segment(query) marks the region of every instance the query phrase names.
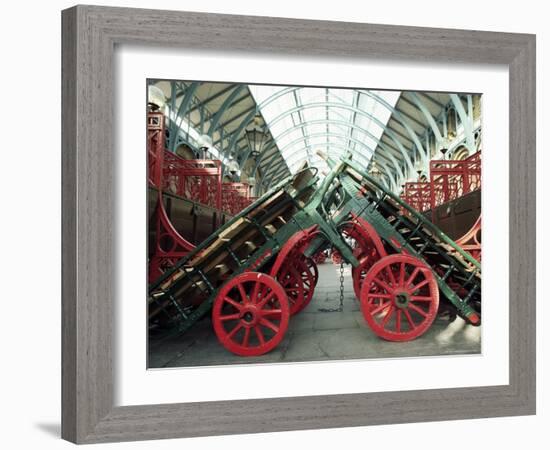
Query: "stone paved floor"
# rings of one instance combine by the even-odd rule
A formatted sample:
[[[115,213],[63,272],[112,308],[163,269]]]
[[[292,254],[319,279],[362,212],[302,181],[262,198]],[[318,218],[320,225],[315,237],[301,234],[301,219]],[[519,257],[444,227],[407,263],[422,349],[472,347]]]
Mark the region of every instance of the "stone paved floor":
[[[390,358],[414,356],[425,356],[481,353],[480,328],[465,326],[460,320],[452,323],[438,318],[426,333],[416,340],[402,343],[390,342],[380,339],[370,330],[363,317],[353,291],[350,268],[346,266],[344,273],[344,312],[321,312],[320,309],[337,308],[339,303],[339,268],[329,262],[319,266],[320,277],[313,299],[306,309],[291,318],[288,330],[282,342],[270,353],[257,357],[240,357],[232,354],[219,344],[213,330],[209,316],[203,319],[184,335],[164,341],[160,344],[151,339],[149,354],[149,368],[155,368],[257,363],[264,363],[379,358]]]

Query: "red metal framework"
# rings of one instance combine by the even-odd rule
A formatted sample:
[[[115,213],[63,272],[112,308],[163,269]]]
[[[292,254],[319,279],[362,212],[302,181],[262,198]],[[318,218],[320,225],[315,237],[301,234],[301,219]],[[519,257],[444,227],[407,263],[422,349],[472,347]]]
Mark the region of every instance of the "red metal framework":
[[[434,160],[430,162],[430,182],[409,182],[405,183],[401,198],[417,210],[421,212],[433,210],[440,205],[456,199],[470,192],[481,189],[481,150],[464,160]]]
[[[481,188],[481,152],[477,152],[464,160],[435,160],[430,162],[431,205],[432,210],[436,207],[442,204],[456,199],[468,193]]]
[[[250,192],[250,187],[247,183],[231,182],[224,182],[222,185],[222,210],[231,215],[235,215],[250,205],[251,201]]]
[[[164,117],[162,113],[149,112],[148,116],[147,139],[148,171],[148,183],[158,189],[158,200],[155,214],[156,226],[156,240],[154,252],[150,259],[148,279],[150,283],[158,278],[162,273],[190,251],[194,249],[194,245],[182,237],[173,226],[166,212],[162,198],[162,190],[165,158],[169,153],[165,150]]]
[[[163,190],[216,209],[220,209],[222,205],[221,187],[222,169],[221,161],[217,160],[187,160],[165,150],[164,155],[163,180]]]
[[[431,209],[431,184],[427,182],[409,182],[405,184],[404,193],[402,197],[407,203],[418,211],[422,212]]]
[[[482,246],[481,245],[481,215],[475,223],[467,233],[455,242],[462,247],[466,251],[470,253],[473,257],[479,261],[481,261]]]
[[[164,118],[163,113],[153,112],[148,112],[147,135],[148,172],[148,181],[150,185],[158,187],[161,185],[162,178],[163,162],[165,151]]]
[[[149,282],[152,282],[164,273],[165,270],[171,267],[180,259],[195,248],[195,246],[182,237],[173,226],[164,207],[161,194],[160,193],[156,209],[156,240],[154,253],[150,260],[149,267]]]

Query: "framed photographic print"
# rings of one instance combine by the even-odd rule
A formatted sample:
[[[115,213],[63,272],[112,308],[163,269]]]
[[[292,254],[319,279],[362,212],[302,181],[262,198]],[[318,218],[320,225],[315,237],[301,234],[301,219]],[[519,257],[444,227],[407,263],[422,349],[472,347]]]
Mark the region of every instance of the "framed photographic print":
[[[63,11],[63,438],[79,443],[215,435],[528,414],[535,413],[535,172],[535,38],[531,35],[84,6]]]

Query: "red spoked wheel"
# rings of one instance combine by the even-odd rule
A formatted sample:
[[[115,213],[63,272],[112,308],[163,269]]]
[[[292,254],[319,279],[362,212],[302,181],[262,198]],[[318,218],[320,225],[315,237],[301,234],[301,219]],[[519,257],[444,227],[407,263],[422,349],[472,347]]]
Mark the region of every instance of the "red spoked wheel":
[[[344,227],[343,232],[351,243],[354,255],[360,262],[359,266],[352,268],[352,274],[354,291],[357,298],[359,300],[362,283],[367,273],[376,261],[387,255],[383,246],[381,239],[367,222],[359,218],[356,218]]]
[[[290,315],[294,315],[303,309],[308,305],[312,298],[314,290],[314,276],[307,265],[306,258],[301,255],[294,255],[284,261],[285,263],[277,274],[277,279],[287,294],[290,310]]]
[[[291,264],[286,264],[281,269],[277,275],[277,279],[285,291],[288,299],[290,315],[294,315],[300,310],[305,299],[305,293],[301,275],[298,268]]]
[[[289,317],[289,302],[284,289],[275,279],[268,275],[256,272],[246,272],[232,278],[221,288],[216,297],[212,312],[212,319],[215,332],[218,339],[225,348],[235,354],[242,356],[257,356],[265,354],[275,348],[281,341],[288,327]]]
[[[371,241],[369,243],[365,242],[365,247],[361,248],[360,254],[356,255],[360,262],[359,266],[352,268],[352,274],[354,291],[358,300],[360,298],[361,288],[367,273],[370,269],[381,257],[377,249]]]
[[[313,281],[314,285],[317,285],[318,280],[319,276],[319,272],[317,266],[317,265],[313,259],[309,257],[304,257],[305,261],[306,264],[309,271],[312,275],[313,277]]]
[[[319,252],[313,256],[313,260],[316,264],[316,265],[325,263],[327,256],[325,252],[324,251],[320,251],[322,252]]]
[[[307,307],[311,301],[313,297],[315,287],[317,283],[318,277],[318,271],[316,266],[314,262],[309,258],[305,257],[301,257],[297,262],[297,267],[301,277],[301,282],[303,286],[304,290],[304,298],[297,312],[301,311]],[[308,264],[311,262],[312,266]]]
[[[409,255],[399,254],[393,254],[383,258],[374,264],[365,277],[360,295],[361,307],[362,312],[368,324],[376,334],[384,339],[392,341],[408,341],[416,338],[423,334],[429,328],[436,316],[439,304],[439,292],[436,280],[430,268],[421,261]]]

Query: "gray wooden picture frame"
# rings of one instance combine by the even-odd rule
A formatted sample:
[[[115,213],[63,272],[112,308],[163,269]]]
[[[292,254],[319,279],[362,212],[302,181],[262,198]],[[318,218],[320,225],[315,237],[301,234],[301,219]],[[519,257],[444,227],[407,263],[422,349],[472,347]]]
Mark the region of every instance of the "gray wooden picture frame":
[[[89,6],[76,6],[62,12],[62,236],[62,438],[78,443],[85,443],[264,432],[535,414],[535,35],[381,25]],[[496,386],[227,401],[113,407],[113,329],[115,266],[113,259],[114,235],[114,122],[113,53],[117,44],[141,44],[202,50],[253,51],[268,54],[314,55],[329,58],[343,57],[507,65],[509,69],[510,214],[509,385]]]

